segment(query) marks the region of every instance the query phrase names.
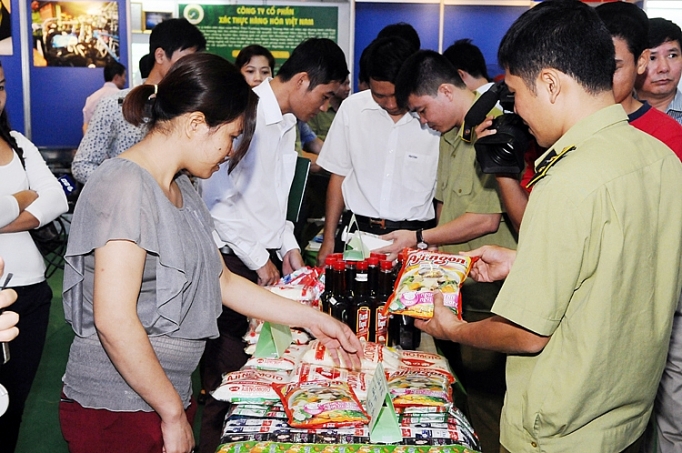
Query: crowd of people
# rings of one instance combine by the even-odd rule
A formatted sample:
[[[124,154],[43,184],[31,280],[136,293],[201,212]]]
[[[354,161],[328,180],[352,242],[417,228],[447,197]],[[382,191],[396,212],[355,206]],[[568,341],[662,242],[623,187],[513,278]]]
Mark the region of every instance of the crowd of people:
[[[469,40],[459,40],[442,53],[422,49],[418,34],[407,24],[390,24],[360,55],[359,90],[351,95],[344,51],[330,39],[310,38],[300,43],[277,71],[271,51],[257,44],[244,47],[233,63],[206,52],[205,36],[185,19],[169,19],[152,30],[144,84],[125,90],[125,67],[106,68],[105,86],[89,99],[84,112],[84,137],[73,160],[72,173],[84,185],[73,214],[64,273],[64,312],[75,334],[67,362],[59,410],[62,431],[70,451],[216,452],[228,405],[205,395],[199,439],[194,439],[191,426],[197,408],[190,377],[198,366],[204,392],[216,388],[223,374],[241,368],[246,361],[242,340],[250,317],[307,328],[339,357],[358,366],[361,346],[349,327],[322,313],[262,289],[303,266],[301,230],[286,218],[289,193],[299,155],[313,159],[308,208],[324,212],[323,242],[316,260],[345,248],[339,234],[354,217],[360,229],[393,242],[381,250],[392,258],[405,247],[441,250],[479,258],[462,289],[463,319],[459,319],[436,298],[435,318],[414,324],[434,338],[466,390],[465,411],[479,436],[483,452],[678,452],[682,443],[682,204],[677,196],[682,190],[682,30],[670,20],[651,18],[632,2],[613,2],[594,8],[576,0],[548,0],[523,13],[505,34],[497,54],[506,86],[514,95],[514,112],[523,119],[534,139],[525,154],[526,168],[520,173],[484,173],[476,157],[475,140],[496,134],[494,119],[506,113],[498,103],[469,138],[463,129],[468,111],[494,85],[480,50]],[[68,210],[63,190],[29,140],[10,128],[4,109],[0,117],[0,255],[13,279],[0,295],[0,308],[15,304],[0,316],[0,341],[11,341],[12,360],[0,366],[0,382],[11,394],[9,412],[0,418],[0,452],[14,451],[24,405],[44,346],[51,296],[40,257],[29,232]],[[4,107],[4,76],[0,75],[0,110]]]

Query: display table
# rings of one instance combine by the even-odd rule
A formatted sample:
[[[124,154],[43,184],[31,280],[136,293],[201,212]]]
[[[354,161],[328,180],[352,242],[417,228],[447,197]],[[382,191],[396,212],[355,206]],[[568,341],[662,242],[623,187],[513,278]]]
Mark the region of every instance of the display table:
[[[287,443],[247,441],[248,442],[240,442],[224,445],[217,451],[220,453],[311,453],[410,453],[477,453],[477,450],[473,450],[467,447],[457,445],[435,446],[409,445],[377,445],[355,444],[332,445],[324,444],[295,444]]]
[[[427,383],[430,372],[436,374],[443,383],[440,387],[444,393],[452,380],[445,379],[439,370],[447,367],[444,357],[435,354],[435,345],[430,335],[422,334],[421,351],[400,351],[370,343],[365,343],[363,367],[368,364],[372,350],[384,351],[384,363],[388,354],[394,354],[396,374],[407,373],[409,377],[396,381],[389,380],[388,388],[395,397],[395,428],[398,432],[397,441],[402,434],[402,441],[387,445],[371,444],[368,424],[345,426],[325,424],[325,427],[291,427],[290,418],[279,400],[271,399],[267,401],[253,400],[255,393],[262,392],[262,384],[255,381],[232,381],[226,376],[220,388],[214,394],[214,398],[220,392],[219,400],[229,392],[243,392],[242,399],[235,402],[228,413],[225,422],[218,453],[237,452],[277,452],[368,453],[372,452],[389,453],[397,452],[430,453],[441,452],[448,453],[477,452],[480,448],[472,427],[462,412],[452,404],[452,395],[444,396]],[[302,362],[313,356],[319,359],[319,345],[302,356]],[[330,370],[316,374],[319,380],[322,376],[341,382]],[[302,363],[298,369],[303,370],[316,366]],[[439,396],[444,398],[441,403],[432,403]],[[300,373],[299,377],[312,375],[308,371]],[[407,401],[399,395],[413,395]],[[256,371],[250,374],[254,380],[258,375]],[[355,379],[347,376],[346,382],[351,382]],[[387,372],[387,377],[395,375]],[[320,401],[316,398],[307,401]]]

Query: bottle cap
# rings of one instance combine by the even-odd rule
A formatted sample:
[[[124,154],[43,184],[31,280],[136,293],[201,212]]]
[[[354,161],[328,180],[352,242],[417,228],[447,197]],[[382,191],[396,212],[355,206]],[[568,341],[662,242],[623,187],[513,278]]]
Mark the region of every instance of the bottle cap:
[[[380,260],[384,260],[388,259],[388,254],[376,252],[371,252],[370,255],[370,257],[375,257],[379,259]]]
[[[380,269],[384,271],[391,271],[393,267],[393,262],[389,260],[381,260],[380,263]]]

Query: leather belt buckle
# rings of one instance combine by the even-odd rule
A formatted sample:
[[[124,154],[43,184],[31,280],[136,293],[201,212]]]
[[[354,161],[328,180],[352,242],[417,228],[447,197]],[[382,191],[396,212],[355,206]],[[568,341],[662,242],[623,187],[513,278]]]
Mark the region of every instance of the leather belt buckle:
[[[369,221],[370,225],[374,225],[377,226],[382,229],[386,229],[386,223],[385,219],[379,219],[369,218]]]

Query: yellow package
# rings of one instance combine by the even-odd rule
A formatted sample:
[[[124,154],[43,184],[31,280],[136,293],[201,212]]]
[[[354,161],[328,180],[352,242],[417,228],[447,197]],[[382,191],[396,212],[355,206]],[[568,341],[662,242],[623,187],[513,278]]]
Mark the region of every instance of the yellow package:
[[[460,289],[470,271],[474,261],[471,257],[424,250],[410,250],[407,254],[401,270],[396,281],[393,293],[385,309],[386,313],[399,314],[421,319],[429,319],[433,317],[433,297],[435,291],[442,291],[444,299],[444,305],[450,308],[461,318],[461,300]]]

